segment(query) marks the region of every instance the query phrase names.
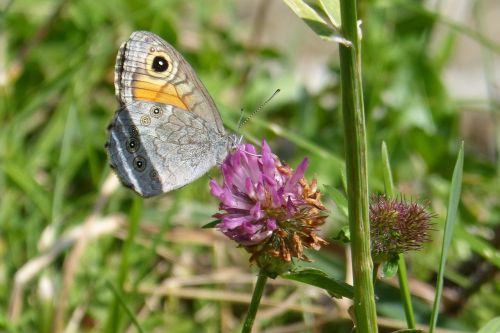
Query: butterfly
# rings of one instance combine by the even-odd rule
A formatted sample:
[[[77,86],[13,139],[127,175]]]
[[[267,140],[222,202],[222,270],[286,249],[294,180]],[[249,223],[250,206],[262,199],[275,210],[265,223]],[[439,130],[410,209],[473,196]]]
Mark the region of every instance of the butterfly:
[[[135,31],[121,46],[118,52],[115,69],[115,93],[120,106],[108,128],[108,138],[106,146],[111,165],[123,184],[144,197],[155,196],[181,187],[195,180],[223,161],[230,151],[235,148],[237,140],[236,135],[226,133],[218,110],[213,100],[193,69],[176,49],[154,33],[144,31]]]

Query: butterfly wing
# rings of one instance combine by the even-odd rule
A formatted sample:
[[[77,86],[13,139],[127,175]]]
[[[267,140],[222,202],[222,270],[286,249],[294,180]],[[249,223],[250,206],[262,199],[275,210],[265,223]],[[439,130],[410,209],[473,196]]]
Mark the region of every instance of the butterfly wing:
[[[137,101],[148,101],[171,105],[181,110],[195,114],[203,119],[221,135],[225,134],[223,124],[216,106],[203,84],[198,78],[193,69],[173,47],[157,35],[146,31],[136,31],[130,36],[129,40],[122,45],[118,53],[115,70],[115,92],[121,106],[125,106]]]
[[[108,141],[106,145],[112,168],[116,171],[123,184],[145,197],[151,197],[186,185],[204,174],[227,155],[229,143],[227,136],[222,136],[204,119],[177,107],[154,102],[136,101],[119,109],[108,129]]]

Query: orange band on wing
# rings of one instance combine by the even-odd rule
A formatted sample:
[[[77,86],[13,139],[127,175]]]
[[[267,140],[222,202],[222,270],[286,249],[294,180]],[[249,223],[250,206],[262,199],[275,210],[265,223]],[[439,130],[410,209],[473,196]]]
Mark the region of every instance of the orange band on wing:
[[[177,93],[177,91],[174,86],[170,84],[162,85],[158,85],[153,83],[142,81],[136,81],[132,89],[134,98],[137,100],[141,100],[162,103],[175,106],[182,109],[187,111],[188,109]]]

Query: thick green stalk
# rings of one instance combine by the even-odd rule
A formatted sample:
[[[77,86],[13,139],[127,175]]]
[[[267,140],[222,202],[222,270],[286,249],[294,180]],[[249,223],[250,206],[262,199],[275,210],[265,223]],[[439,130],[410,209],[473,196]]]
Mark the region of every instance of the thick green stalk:
[[[267,279],[267,276],[261,271],[259,273],[256,285],[254,289],[251,301],[244,324],[243,323],[242,333],[250,333],[252,329],[255,318],[257,312]]]
[[[411,300],[411,296],[409,288],[406,268],[404,256],[403,254],[400,254],[398,260],[398,277],[400,289],[401,297],[403,302],[407,324],[408,328],[412,329],[416,328],[416,323],[412,304]],[[387,196],[390,198],[394,198],[394,186],[392,174],[388,152],[387,147],[384,141],[382,144],[382,153],[384,176],[385,191]]]
[[[368,215],[368,188],[367,165],[367,150],[361,75],[361,64],[360,43],[357,25],[356,0],[340,0],[343,37],[353,45],[340,44],[339,48],[340,52],[341,79],[346,157],[346,169],[348,193],[349,223],[351,237],[354,290],[354,309],[357,332],[364,333],[374,333],[378,331],[377,324],[374,290],[372,279],[373,265],[370,248],[370,229]]]

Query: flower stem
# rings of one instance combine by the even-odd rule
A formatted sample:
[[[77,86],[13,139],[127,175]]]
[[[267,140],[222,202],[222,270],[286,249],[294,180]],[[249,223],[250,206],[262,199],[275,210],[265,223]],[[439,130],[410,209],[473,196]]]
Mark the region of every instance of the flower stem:
[[[408,283],[407,273],[404,255],[399,253],[398,264],[398,277],[400,289],[401,297],[403,302],[407,324],[408,328],[412,329],[416,328],[416,323],[412,304],[410,291]],[[386,193],[389,198],[394,198],[394,184],[392,174],[387,146],[384,141],[382,144],[382,154],[384,175],[384,179],[385,189]]]
[[[370,232],[368,206],[367,148],[361,76],[361,58],[360,49],[361,45],[358,33],[356,6],[356,0],[340,0],[341,17],[343,37],[352,43],[352,45],[340,44],[339,48],[340,54],[342,101],[345,139],[349,218],[349,224],[351,237],[354,290],[354,307],[357,332],[362,333],[366,332],[373,333],[377,332],[377,322],[373,282],[372,278],[373,266],[370,247]]]
[[[266,276],[264,272],[260,271],[258,277],[257,282],[254,289],[251,301],[244,324],[243,323],[242,333],[250,333],[252,329],[255,318],[260,302],[264,289],[266,282],[268,277]]]
[[[404,255],[399,253],[398,266],[398,277],[401,295],[403,302],[407,324],[409,329],[413,329],[416,328],[416,323],[414,315],[410,292],[409,288],[407,275]]]

